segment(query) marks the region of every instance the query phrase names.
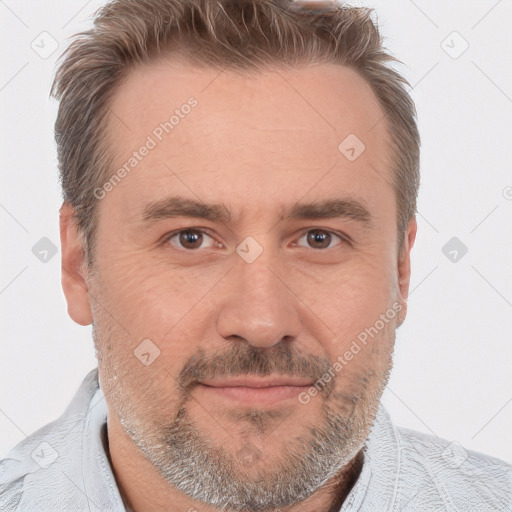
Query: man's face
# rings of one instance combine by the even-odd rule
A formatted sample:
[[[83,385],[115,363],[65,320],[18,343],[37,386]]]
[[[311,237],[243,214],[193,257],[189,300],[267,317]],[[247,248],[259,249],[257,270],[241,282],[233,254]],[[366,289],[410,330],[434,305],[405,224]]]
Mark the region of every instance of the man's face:
[[[357,454],[366,438],[391,367],[395,330],[405,313],[404,288],[397,255],[396,206],[391,181],[389,139],[383,113],[367,83],[351,69],[327,64],[244,76],[162,61],[132,71],[114,94],[109,122],[110,149],[116,157],[112,174],[138,152],[122,179],[99,201],[95,273],[87,281],[101,385],[109,406],[109,427],[135,442],[166,480],[187,494],[216,506],[257,510],[289,504],[309,496]],[[199,214],[188,201],[219,205]],[[164,124],[175,114],[172,128]]]

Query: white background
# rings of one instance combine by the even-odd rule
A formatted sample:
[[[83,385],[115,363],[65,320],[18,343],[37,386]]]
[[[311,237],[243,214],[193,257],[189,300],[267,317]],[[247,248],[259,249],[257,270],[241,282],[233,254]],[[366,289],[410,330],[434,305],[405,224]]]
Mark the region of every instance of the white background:
[[[511,3],[507,1],[378,0],[356,4],[376,7],[387,47],[407,65],[400,68],[413,86],[422,138],[422,185],[419,201],[419,234],[412,254],[413,268],[408,320],[398,331],[395,368],[383,401],[397,424],[424,431],[512,462],[512,163],[512,74]],[[30,250],[44,236],[59,246],[58,209],[61,203],[52,130],[57,106],[48,96],[56,58],[64,47],[66,38],[90,25],[86,18],[103,2],[96,0],[55,0],[50,3],[25,0],[0,0],[2,63],[0,68],[1,144],[0,220],[2,239],[0,286],[1,343],[0,372],[0,457],[24,437],[61,414],[89,370],[96,366],[90,327],[79,327],[69,319],[60,285],[60,252],[44,264]],[[44,60],[30,46],[46,30],[61,46]],[[455,264],[444,255],[441,248],[455,235],[469,248],[467,254]],[[443,47],[454,55],[462,50],[466,40],[470,47],[456,59],[447,54]]]

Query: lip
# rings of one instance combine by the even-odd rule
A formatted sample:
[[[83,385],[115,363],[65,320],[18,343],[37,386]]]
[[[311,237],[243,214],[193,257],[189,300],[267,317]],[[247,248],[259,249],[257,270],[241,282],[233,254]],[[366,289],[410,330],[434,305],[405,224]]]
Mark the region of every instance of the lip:
[[[207,386],[220,388],[229,387],[268,388],[266,387],[285,386],[295,386],[300,387],[313,385],[313,383],[310,379],[297,377],[274,376],[272,377],[259,378],[253,377],[249,378],[245,377],[225,379],[207,379],[200,381],[200,383]]]
[[[245,406],[260,407],[268,406],[285,401],[294,400],[298,402],[298,395],[302,392],[306,391],[312,384],[310,380],[302,378],[280,377],[274,377],[261,379],[251,378],[240,378],[220,380],[206,380],[199,383],[199,388],[210,397],[215,397]]]

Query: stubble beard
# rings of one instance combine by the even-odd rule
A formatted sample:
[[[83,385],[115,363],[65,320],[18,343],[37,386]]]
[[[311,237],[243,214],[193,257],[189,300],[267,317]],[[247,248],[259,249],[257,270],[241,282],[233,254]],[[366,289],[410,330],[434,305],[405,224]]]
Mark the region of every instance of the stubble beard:
[[[278,430],[283,443],[280,453],[267,464],[255,444],[246,444],[246,454],[234,451],[230,442],[224,447],[197,425],[189,413],[190,393],[184,392],[171,423],[165,424],[143,413],[128,393],[124,394],[123,386],[118,386],[117,407],[121,424],[128,436],[169,484],[193,499],[200,501],[217,509],[235,512],[263,512],[276,510],[307,499],[327,482],[339,475],[361,450],[376,415],[381,395],[387,383],[391,364],[381,376],[370,370],[361,380],[368,383],[356,394],[349,394],[332,388],[329,396],[319,395],[314,398],[321,400],[321,418],[305,428],[304,434],[286,440],[286,420],[273,410],[249,410],[239,414],[256,437],[264,443],[265,437]]]

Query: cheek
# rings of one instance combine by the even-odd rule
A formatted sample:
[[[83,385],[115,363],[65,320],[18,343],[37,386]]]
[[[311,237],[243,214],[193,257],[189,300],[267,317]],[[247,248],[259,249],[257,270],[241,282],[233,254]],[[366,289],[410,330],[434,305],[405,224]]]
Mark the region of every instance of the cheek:
[[[392,358],[394,343],[394,328],[391,322],[381,329],[374,331],[361,331],[365,336],[351,337],[348,342],[344,340],[332,349],[330,356],[333,368],[336,374],[336,390],[343,396],[349,396],[355,398],[362,404],[367,404],[373,401],[372,397],[377,397],[381,395],[386,384],[393,364]]]
[[[142,254],[117,257],[115,262],[104,269],[98,279],[101,283],[103,294],[107,299],[112,309],[112,315],[129,330],[134,338],[156,337],[161,338],[185,316],[195,308],[229,269],[211,267],[201,269],[190,267],[178,267]]]
[[[215,309],[210,303],[209,293],[229,269],[215,268],[199,271],[192,267],[179,269],[157,262],[148,263],[149,258],[136,255],[118,259],[97,277],[97,282],[101,283],[101,304],[109,314],[99,314],[97,319],[101,334],[104,356],[110,359],[105,365],[123,372],[129,371],[134,393],[139,394],[137,388],[144,384],[148,373],[159,369],[172,378],[173,385],[184,364],[198,349],[198,345],[205,337],[205,327],[215,322],[208,320]],[[146,367],[136,356],[146,352],[150,353],[151,365]],[[107,350],[105,342],[111,341],[111,347]]]
[[[394,296],[393,273],[385,260],[362,254],[346,265],[342,266],[335,270],[331,268],[308,276],[295,282],[303,283],[297,294],[311,310],[314,314],[312,321],[318,323],[320,319],[325,328],[332,347],[338,347],[348,343],[365,329],[372,326],[391,306]]]
[[[111,400],[120,416],[135,417],[137,411],[148,411],[148,417],[154,416],[158,410],[163,414],[172,414],[182,398],[176,380],[183,363],[191,355],[185,351],[193,349],[190,344],[174,344],[171,348],[161,341],[160,332],[169,330],[169,326],[158,309],[150,306],[160,299],[158,294],[151,295],[135,293],[140,283],[134,278],[129,279],[129,274],[121,284],[113,286],[114,294],[109,282],[102,280],[104,290],[109,289],[109,295],[104,292],[100,296],[101,305],[96,309],[95,322],[95,340],[98,350],[98,363],[101,384],[110,396]],[[155,325],[159,317],[163,319],[160,325]],[[136,409],[129,409],[137,405]]]

